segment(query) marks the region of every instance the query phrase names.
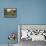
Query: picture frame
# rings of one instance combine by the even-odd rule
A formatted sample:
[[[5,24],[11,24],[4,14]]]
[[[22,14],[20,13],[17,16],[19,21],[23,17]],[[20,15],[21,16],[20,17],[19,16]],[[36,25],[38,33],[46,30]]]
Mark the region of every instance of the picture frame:
[[[20,33],[20,39],[19,37],[20,41],[22,40],[26,40],[37,41],[46,41],[46,24],[19,24],[18,27],[18,29]],[[26,32],[25,33],[25,31],[26,31]],[[28,32],[27,33],[27,31],[28,31]],[[37,37],[36,38],[36,36],[37,36]]]
[[[4,8],[4,17],[7,18],[16,18],[17,14],[17,8]]]

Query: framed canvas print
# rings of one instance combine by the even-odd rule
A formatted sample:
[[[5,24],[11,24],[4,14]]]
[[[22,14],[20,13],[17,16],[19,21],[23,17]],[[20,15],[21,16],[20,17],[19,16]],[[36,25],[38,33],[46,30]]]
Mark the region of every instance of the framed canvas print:
[[[4,8],[4,17],[9,18],[16,18],[17,14],[15,13],[17,13],[17,9],[15,8]]]
[[[21,42],[20,46],[26,46],[37,45],[43,45],[44,41],[46,44],[46,25],[44,24],[19,24],[18,27],[18,33],[20,33],[18,36],[20,44]],[[41,43],[42,44],[40,44],[40,43]]]
[[[20,42],[21,40],[25,40],[38,41],[46,41],[46,25],[38,25],[34,24],[36,25],[27,24],[23,24],[21,25],[22,24],[19,25],[20,31],[19,29],[20,33]]]

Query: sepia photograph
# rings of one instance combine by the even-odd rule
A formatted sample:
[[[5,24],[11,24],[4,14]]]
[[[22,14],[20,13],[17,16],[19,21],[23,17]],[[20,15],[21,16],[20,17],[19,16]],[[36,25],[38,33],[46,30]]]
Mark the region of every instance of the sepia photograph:
[[[16,8],[4,8],[4,17],[9,18],[16,18],[16,11],[17,13]]]

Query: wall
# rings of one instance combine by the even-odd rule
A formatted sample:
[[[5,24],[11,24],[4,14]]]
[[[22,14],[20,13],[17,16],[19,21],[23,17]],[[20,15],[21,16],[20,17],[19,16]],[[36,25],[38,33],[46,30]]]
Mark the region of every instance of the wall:
[[[21,22],[19,23],[24,24],[46,24],[46,0],[26,0],[24,1],[20,1],[21,4],[22,2],[21,7],[21,15],[20,13],[21,18]]]
[[[1,0],[0,3],[0,44],[7,44],[9,42],[8,39],[8,34],[11,32],[16,32],[16,34],[18,34],[17,31],[18,33],[17,26],[18,22],[19,24],[19,12],[18,14],[19,10],[18,10],[17,14],[18,13],[16,18],[4,18],[4,11],[3,13],[4,8],[17,8],[17,2],[14,0],[15,1],[11,0]],[[18,40],[14,41],[17,42],[17,41]]]
[[[3,43],[8,43],[7,37],[9,33],[9,32],[13,31],[11,32],[17,32],[18,31],[17,28],[17,24],[46,24],[46,0],[0,0],[0,13],[1,11],[0,16],[0,38],[1,36],[0,40],[0,44]],[[15,18],[4,18],[3,8],[4,9],[5,8],[17,8],[17,17]]]

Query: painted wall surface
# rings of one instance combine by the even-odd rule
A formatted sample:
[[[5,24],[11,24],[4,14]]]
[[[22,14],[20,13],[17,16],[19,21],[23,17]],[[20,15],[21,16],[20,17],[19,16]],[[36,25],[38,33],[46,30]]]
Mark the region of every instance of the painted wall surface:
[[[17,32],[18,30],[17,29],[17,25],[20,24],[46,24],[46,0],[0,0],[0,45],[1,43],[5,44],[3,43],[8,43],[8,41],[7,37],[10,31],[11,32]],[[4,8],[17,8],[17,17],[15,18],[4,18],[4,12],[3,14],[4,10],[3,12]]]

